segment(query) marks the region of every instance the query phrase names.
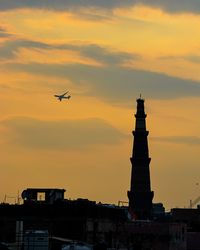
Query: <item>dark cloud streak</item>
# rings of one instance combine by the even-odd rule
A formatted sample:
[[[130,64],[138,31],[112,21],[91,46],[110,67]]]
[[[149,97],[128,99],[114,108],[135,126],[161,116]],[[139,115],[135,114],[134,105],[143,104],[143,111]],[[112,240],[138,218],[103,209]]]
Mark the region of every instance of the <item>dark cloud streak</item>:
[[[200,146],[200,137],[194,136],[167,136],[165,137],[153,137],[151,138],[153,142],[154,141],[167,143],[184,144],[198,146]]]
[[[56,10],[60,11],[67,10],[75,10],[75,8],[87,8],[94,7],[110,9],[115,8],[121,6],[127,6],[131,5],[134,1],[128,0],[122,0],[124,1],[118,0],[108,0],[110,1],[102,0],[55,0],[57,1],[51,0],[42,0],[38,1],[26,0],[9,0],[3,1],[5,0],[0,0],[0,9],[3,10],[15,9],[24,8],[39,8],[51,10]]]
[[[168,99],[186,97],[200,97],[200,83],[190,80],[185,80],[180,78],[168,76],[164,74],[139,70],[112,65],[108,67],[100,67],[78,64],[67,64],[63,65],[53,64],[34,64],[7,64],[7,66],[10,70],[17,71],[23,71],[34,74],[66,78],[76,85],[81,85],[85,82],[90,88],[86,94],[86,95],[97,96],[109,102],[117,104],[127,103],[132,99],[134,95],[137,96],[141,93],[147,98],[162,99]]]
[[[10,131],[7,137],[13,143],[24,147],[40,149],[44,149],[77,150],[95,146],[96,145],[114,145],[120,142],[126,138],[126,135],[122,134],[120,131],[113,127],[105,121],[100,119],[71,120],[53,121],[44,121],[26,117],[16,117],[1,121],[1,125],[7,127]]]
[[[90,87],[86,95],[96,96],[114,104],[120,104],[129,102],[135,93],[137,97],[141,92],[147,98],[164,99],[168,99],[193,96],[198,97],[200,96],[200,83],[190,80],[186,80],[176,77],[171,77],[164,74],[129,68],[122,66],[126,62],[141,59],[138,55],[110,49],[94,44],[49,44],[36,41],[24,40],[6,41],[0,49],[0,58],[14,58],[19,50],[22,48],[26,48],[44,50],[51,50],[56,49],[61,51],[64,50],[76,51],[83,57],[92,59],[104,65],[100,67],[90,65],[78,64],[72,64],[68,63],[64,64],[48,64],[32,63],[28,64],[12,63],[6,63],[1,66],[14,71],[25,72],[37,75],[51,76],[59,78],[64,78],[71,81],[75,85],[79,86],[85,83]]]
[[[57,48],[62,49],[60,48],[75,50],[80,52],[83,56],[94,59],[100,62],[113,65],[114,64],[119,64],[124,62],[128,60],[138,59],[140,57],[137,55],[124,52],[111,50],[107,48],[105,48],[95,44],[90,44],[86,45],[62,45]]]
[[[6,29],[5,29],[2,27],[0,27],[0,38],[7,38],[13,36],[7,32]]]
[[[9,9],[30,8],[34,8],[51,10],[62,11],[71,11],[76,12],[80,10],[78,9],[85,8],[98,8],[110,10],[117,8],[134,6],[135,5],[145,5],[149,6],[163,9],[170,12],[187,12],[200,13],[200,4],[199,0],[141,0],[101,0],[55,0],[42,0],[38,1],[28,0],[0,0],[0,10],[4,11]]]
[[[13,58],[16,56],[16,52],[20,50],[19,49],[23,48],[40,49],[51,50],[55,49],[60,50],[69,50],[78,52],[82,56],[96,60],[99,62],[107,64],[120,64],[129,60],[134,60],[139,58],[139,56],[135,54],[132,54],[125,52],[114,50],[100,46],[96,44],[75,44],[77,45],[69,44],[49,44],[41,42],[28,40],[21,40],[17,39],[15,40],[11,40],[7,41],[1,46],[0,51],[0,58]]]
[[[47,44],[40,42],[33,41],[29,40],[19,40],[15,39],[13,40],[9,40],[3,43],[1,47],[0,48],[0,58],[3,58],[8,59],[13,58],[16,56],[16,52],[21,48],[33,48],[44,49],[48,49],[52,47]]]

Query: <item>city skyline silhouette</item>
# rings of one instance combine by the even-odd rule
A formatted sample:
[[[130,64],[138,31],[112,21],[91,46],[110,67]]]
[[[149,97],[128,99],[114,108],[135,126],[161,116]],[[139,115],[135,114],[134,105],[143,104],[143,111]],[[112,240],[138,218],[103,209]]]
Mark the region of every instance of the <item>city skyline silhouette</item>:
[[[191,1],[184,5],[176,1],[173,5],[161,0],[155,3],[140,1],[90,1],[83,5],[81,1],[57,1],[56,5],[48,0],[30,3],[23,1],[0,1],[1,20],[0,31],[0,52],[1,62],[0,95],[1,99],[0,118],[1,183],[0,190],[0,201],[4,200],[5,195],[13,197],[28,187],[61,188],[66,189],[66,197],[74,199],[81,197],[106,203],[116,203],[120,200],[128,201],[127,192],[130,187],[131,164],[129,160],[132,148],[132,131],[134,127],[135,101],[141,94],[144,99],[147,116],[147,126],[150,133],[148,140],[151,159],[151,171],[152,189],[155,193],[154,202],[162,201],[168,210],[173,207],[188,207],[191,201],[199,196],[200,173],[199,169],[200,123],[198,116],[198,108],[200,104],[199,65],[199,53],[198,44],[200,33],[196,28],[200,24],[199,7],[195,1]],[[54,96],[65,91],[69,90],[73,98],[66,102],[58,102]]]

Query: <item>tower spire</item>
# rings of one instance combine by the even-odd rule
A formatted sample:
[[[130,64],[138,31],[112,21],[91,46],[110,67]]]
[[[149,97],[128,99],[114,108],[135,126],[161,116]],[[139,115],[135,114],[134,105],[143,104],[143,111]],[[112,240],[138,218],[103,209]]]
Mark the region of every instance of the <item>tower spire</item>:
[[[135,125],[135,131],[133,131],[134,141],[133,146],[132,157],[130,158],[132,166],[131,180],[131,184],[130,191],[128,191],[129,205],[129,209],[132,214],[137,219],[150,219],[151,217],[152,207],[153,191],[151,191],[149,166],[151,158],[149,157],[148,142],[147,138],[149,133],[146,129],[146,115],[144,109],[144,99],[142,99],[140,94],[140,98],[137,101],[137,111],[135,115],[136,120]]]

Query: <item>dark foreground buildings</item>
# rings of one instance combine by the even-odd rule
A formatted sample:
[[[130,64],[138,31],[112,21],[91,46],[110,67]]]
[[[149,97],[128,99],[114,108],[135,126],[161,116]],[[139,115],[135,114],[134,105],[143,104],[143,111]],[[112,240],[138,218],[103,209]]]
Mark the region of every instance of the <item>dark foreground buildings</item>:
[[[136,124],[133,132],[134,140],[131,162],[132,166],[131,181],[130,192],[128,190],[129,206],[118,206],[98,203],[84,199],[70,200],[64,198],[65,189],[27,189],[22,192],[23,205],[18,205],[0,204],[0,249],[40,250],[53,249],[51,250],[81,249],[85,249],[103,250],[107,249],[140,250],[200,250],[200,243],[198,247],[198,240],[200,229],[200,220],[195,220],[196,217],[200,218],[199,210],[172,210],[172,214],[166,214],[161,203],[157,204],[153,204],[153,194],[150,183],[150,173],[149,169],[150,159],[148,149],[148,132],[146,129],[146,115],[144,109],[144,100],[140,98],[137,101]],[[75,247],[75,242],[79,244],[79,248]]]
[[[111,205],[98,204],[95,202],[83,199],[74,200],[74,201],[56,198],[56,193],[62,193],[63,189],[45,189],[45,192],[54,193],[54,200],[47,195],[47,199],[42,201],[35,199],[37,191],[41,193],[42,189],[26,189],[26,198],[23,205],[14,205],[2,204],[0,207],[0,241],[9,244],[10,249],[45,250],[41,247],[37,248],[37,244],[32,247],[32,241],[30,240],[28,246],[24,244],[27,233],[32,234],[35,232],[48,232],[49,244],[49,249],[56,250],[60,250],[62,246],[71,241],[75,241],[87,243],[95,249],[103,250],[107,249],[154,250],[186,250],[186,227],[184,223],[163,222],[148,220],[130,220],[127,207],[122,207]]]

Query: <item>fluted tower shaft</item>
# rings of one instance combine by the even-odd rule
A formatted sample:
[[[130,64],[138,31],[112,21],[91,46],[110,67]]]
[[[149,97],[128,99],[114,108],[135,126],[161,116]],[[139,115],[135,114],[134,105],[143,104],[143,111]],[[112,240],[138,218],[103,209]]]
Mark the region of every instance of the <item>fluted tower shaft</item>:
[[[148,133],[149,133],[146,129],[146,115],[144,109],[144,100],[140,98],[137,101],[137,112],[135,115],[136,120],[135,127],[135,131],[133,131],[133,135],[134,139],[133,146],[132,157],[130,158],[132,166],[131,180],[131,184],[130,191],[128,191],[129,205],[129,210],[134,218],[139,219],[151,219],[152,207],[153,191],[151,191],[150,177],[150,173],[149,166],[151,158],[149,157],[148,142]]]

